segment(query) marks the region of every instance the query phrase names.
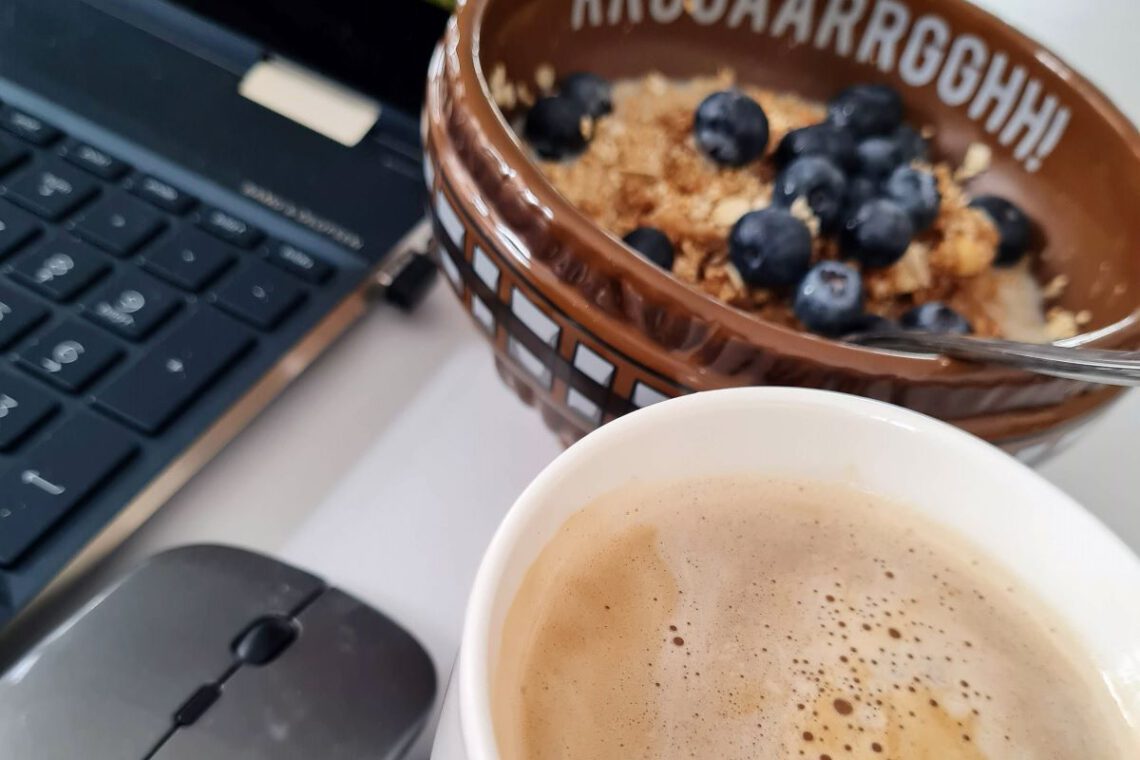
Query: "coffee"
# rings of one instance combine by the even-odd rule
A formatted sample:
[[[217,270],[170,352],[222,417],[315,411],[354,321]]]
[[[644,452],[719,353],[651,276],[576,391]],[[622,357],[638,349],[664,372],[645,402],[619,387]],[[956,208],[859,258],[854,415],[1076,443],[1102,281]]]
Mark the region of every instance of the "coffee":
[[[911,511],[862,493],[830,486],[742,477],[626,487],[601,498],[566,521],[527,572],[506,617],[493,676],[492,705],[496,737],[504,760],[639,758],[712,758],[801,757],[807,760],[1021,758],[1137,758],[1137,741],[1095,669],[1059,624],[1005,570]]]

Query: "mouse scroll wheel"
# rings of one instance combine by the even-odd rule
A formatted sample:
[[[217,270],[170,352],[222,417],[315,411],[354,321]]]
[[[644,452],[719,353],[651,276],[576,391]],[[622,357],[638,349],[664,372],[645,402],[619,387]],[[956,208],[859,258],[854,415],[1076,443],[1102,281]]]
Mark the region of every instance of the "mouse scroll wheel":
[[[276,615],[260,618],[255,621],[233,641],[232,648],[236,660],[244,665],[262,666],[274,660],[297,638],[298,626],[291,617]]]

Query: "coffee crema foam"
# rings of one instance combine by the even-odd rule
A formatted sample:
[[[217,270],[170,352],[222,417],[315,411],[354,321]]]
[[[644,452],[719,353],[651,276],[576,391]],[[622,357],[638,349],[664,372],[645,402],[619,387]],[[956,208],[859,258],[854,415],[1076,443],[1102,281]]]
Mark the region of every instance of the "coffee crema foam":
[[[497,740],[503,760],[638,758],[805,758],[811,760],[1115,759],[1140,757],[1137,741],[1098,675],[1057,623],[998,566],[914,513],[857,491],[813,484],[734,478],[627,487],[606,495],[569,519],[529,569],[507,615],[492,684],[492,707]]]

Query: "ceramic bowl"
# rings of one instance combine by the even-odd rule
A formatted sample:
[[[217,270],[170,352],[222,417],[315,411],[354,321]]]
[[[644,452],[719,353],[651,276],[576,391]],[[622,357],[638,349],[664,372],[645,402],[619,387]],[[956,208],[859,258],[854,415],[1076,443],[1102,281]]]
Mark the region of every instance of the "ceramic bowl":
[[[1070,282],[1060,305],[1092,313],[1088,331],[1073,342],[1109,348],[1140,347],[1140,217],[1129,207],[1140,194],[1140,134],[1095,88],[1047,49],[963,0],[690,0],[466,0],[451,22],[430,69],[425,116],[426,171],[439,263],[463,304],[494,347],[502,377],[568,442],[615,417],[670,397],[731,386],[780,385],[837,390],[893,403],[941,418],[1031,459],[1041,459],[1106,407],[1119,392],[1078,382],[958,362],[935,356],[908,356],[842,344],[767,322],[714,300],[643,260],[579,212],[549,184],[489,94],[488,72],[502,65],[510,81],[530,81],[543,64],[560,71],[589,70],[615,80],[655,71],[684,78],[731,66],[741,81],[785,89],[822,100],[848,84],[886,81],[902,91],[910,122],[936,125],[935,155],[958,161],[972,142],[992,148],[992,168],[972,183],[971,191],[1005,194],[1026,209],[1042,230],[1035,259],[1042,281],[1064,273]]]

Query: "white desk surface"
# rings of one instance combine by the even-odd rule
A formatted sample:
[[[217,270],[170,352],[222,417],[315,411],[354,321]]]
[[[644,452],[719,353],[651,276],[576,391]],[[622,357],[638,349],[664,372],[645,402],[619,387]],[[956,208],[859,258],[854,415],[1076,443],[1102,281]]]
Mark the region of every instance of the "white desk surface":
[[[165,547],[195,542],[220,542],[247,546],[302,565],[378,607],[412,630],[431,652],[445,680],[456,648],[465,597],[482,549],[514,496],[560,449],[539,418],[497,382],[488,350],[442,284],[415,315],[407,317],[385,307],[376,308],[83,585],[101,585],[143,558]],[[1140,4],[1127,0],[983,0],[987,5],[1048,45],[1097,82],[1136,121],[1140,121],[1140,80],[1135,74],[1137,55],[1128,31],[1140,28]],[[1140,431],[1140,393],[1132,393],[1067,452],[1043,468],[1044,474],[1088,507],[1140,552],[1140,467],[1135,466],[1135,434]]]

